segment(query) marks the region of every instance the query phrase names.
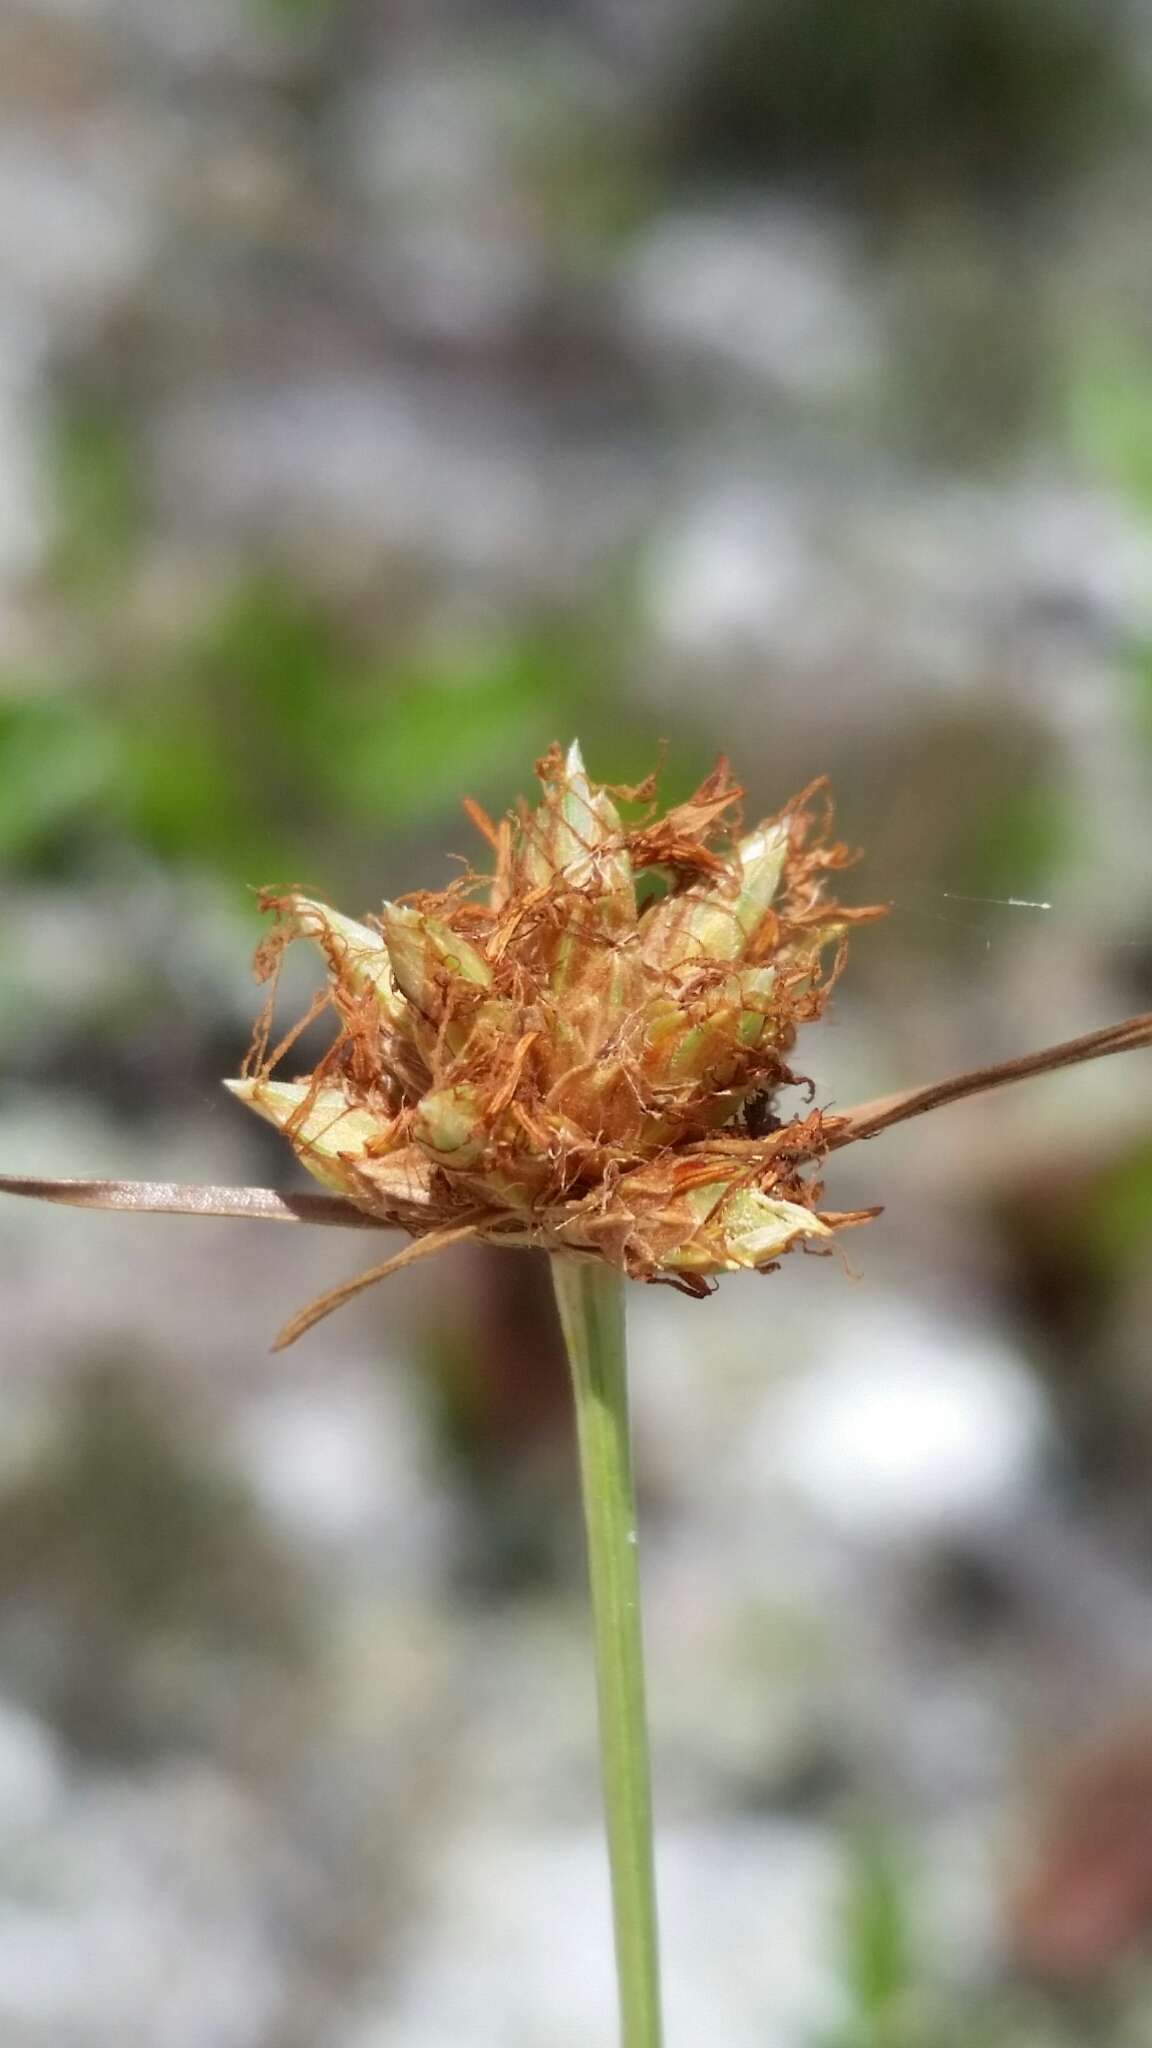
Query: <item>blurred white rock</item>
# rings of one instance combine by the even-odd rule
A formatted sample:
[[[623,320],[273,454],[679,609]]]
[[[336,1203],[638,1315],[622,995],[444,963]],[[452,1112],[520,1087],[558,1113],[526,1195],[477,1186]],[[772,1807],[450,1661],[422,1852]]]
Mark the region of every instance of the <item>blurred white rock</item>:
[[[531,2048],[580,2048],[612,2038],[615,2022],[610,1909],[603,1847],[597,1830],[510,1835],[491,1822],[445,1846],[433,1876],[434,1897],[401,1965],[369,1998],[368,2009],[339,2041],[339,2048]],[[843,2018],[829,1962],[840,1876],[838,1856],[825,1838],[795,1824],[776,1822],[663,1830],[658,1853],[666,2008],[670,2038],[687,2043],[723,2042],[727,2048],[805,2048]]]
[[[371,1375],[349,1371],[295,1384],[262,1388],[236,1417],[234,1451],[267,1515],[304,1545],[351,1551],[366,1546],[388,1561],[392,1572],[422,1553],[438,1559],[441,1544],[433,1540],[438,1526],[442,1540],[450,1509],[439,1506],[433,1484],[434,1456],[426,1431],[421,1428],[416,1389],[399,1357],[391,1369]]]
[[[0,1697],[0,1866],[16,1840],[46,1823],[56,1813],[67,1789],[64,1760],[54,1736],[43,1722],[8,1699]]]
[[[891,1298],[857,1303],[830,1333],[819,1360],[766,1400],[746,1455],[779,1478],[824,1521],[846,1534],[863,1538],[931,1538],[978,1527],[1014,1508],[1040,1478],[1052,1438],[1045,1395],[1004,1335],[974,1318],[968,1323]]]
[[[208,1768],[175,1766],[129,1786],[113,1779],[75,1788],[59,1826],[48,1825],[20,1857],[0,1861],[0,2038],[21,2048],[55,2048],[82,2041],[86,2048],[119,2048],[132,2039],[156,2048],[260,2048],[286,1998],[283,1954],[276,1939],[275,1904],[288,1904],[301,1879],[292,1852],[242,1793]]]
[[[656,355],[748,374],[803,402],[860,394],[880,367],[881,344],[862,281],[851,260],[842,231],[810,212],[782,204],[742,208],[729,204],[723,211],[664,214],[640,245],[624,278],[624,320]]]

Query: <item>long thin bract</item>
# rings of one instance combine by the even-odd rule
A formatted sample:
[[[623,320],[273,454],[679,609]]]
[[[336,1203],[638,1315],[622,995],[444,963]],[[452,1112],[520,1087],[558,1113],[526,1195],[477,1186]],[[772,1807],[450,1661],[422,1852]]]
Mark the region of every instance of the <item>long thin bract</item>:
[[[257,1187],[233,1187],[165,1182],[0,1175],[0,1192],[36,1198],[64,1205],[123,1212],[156,1213],[248,1220],[315,1224],[376,1230],[391,1227],[338,1196],[310,1192],[284,1193]]]
[[[832,1150],[876,1135],[894,1125],[965,1098],[1083,1062],[1152,1045],[1152,1013],[1144,1013],[1123,1022],[1061,1043],[1044,1050],[862,1104],[845,1112],[839,1129],[830,1137]]]

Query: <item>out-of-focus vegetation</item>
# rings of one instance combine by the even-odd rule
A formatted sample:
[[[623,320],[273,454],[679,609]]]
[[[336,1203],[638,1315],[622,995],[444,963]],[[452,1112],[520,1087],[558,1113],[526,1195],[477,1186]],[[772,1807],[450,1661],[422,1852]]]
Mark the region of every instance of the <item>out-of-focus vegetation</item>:
[[[1035,194],[1083,163],[1125,116],[1135,117],[1116,4],[1064,0],[1045,7],[1023,0],[893,0],[879,13],[864,13],[849,0],[783,0],[767,8],[751,0],[728,0],[716,9],[687,66],[677,133],[680,160],[718,175],[830,180],[849,200],[920,206],[948,192],[981,196],[998,210],[1008,198]]]
[[[819,1102],[895,1087],[1071,1033],[1152,1001],[1152,392],[1145,272],[1152,25],[1118,0],[731,0],[721,7],[241,1],[70,10],[20,0],[0,25],[0,1109],[7,1166],[271,1179],[284,1167],[267,1134],[219,1101],[255,1003],[246,960],[260,930],[252,890],[310,884],[350,912],[445,876],[445,850],[484,864],[457,798],[501,812],[551,740],[580,733],[592,773],[628,782],[664,753],[664,792],[681,795],[722,748],[760,813],[830,771],[847,837],[867,849],[857,900],[891,900],[886,924],[861,933],[821,1040],[798,1048]],[[547,2004],[586,1896],[590,1710],[562,1379],[544,1304],[514,1262],[414,1275],[269,1366],[260,1347],[293,1304],[354,1264],[354,1249],[219,1238],[196,1265],[182,1225],[121,1264],[116,1220],[4,1215],[6,1426],[0,1431],[0,1951],[27,1908],[14,1702],[47,1752],[56,1830],[37,1867],[66,1873],[93,1785],[113,1813],[152,1799],[169,1856],[185,1834],[195,1875],[160,1928],[132,1893],[106,1948],[183,1958],[189,2048],[485,2048],[513,2039],[509,2002],[525,1988],[524,2040],[545,2040]],[[825,1975],[844,2018],[830,2048],[1143,2048],[1148,1925],[1142,1894],[1126,1906],[1133,1938],[1084,1976],[1045,1983],[1012,1948],[1010,1882],[997,1859],[1014,1802],[1042,1811],[1050,1755],[1148,1697],[1148,1095],[1139,1064],[862,1149],[844,1204],[884,1201],[887,1215],[851,1246],[859,1278],[812,1266],[661,1320],[668,1303],[634,1302],[661,1790],[688,1900],[752,1842],[745,1950],[715,1993],[767,2007],[779,1837],[797,1831],[841,1866]],[[966,1510],[928,1513],[922,1444],[904,1383],[884,1409],[889,1361],[915,1351],[917,1386],[1010,1362],[1052,1432],[989,1505],[978,1471]],[[987,1929],[966,1946],[931,1906],[943,1809],[996,1850],[972,1877]],[[818,1471],[780,1481],[789,1383],[836,1393],[814,1434],[821,1456],[848,1413],[852,1455],[832,1511]],[[149,2037],[93,1964],[80,2020],[30,2022],[29,2048]],[[219,1810],[220,1840],[166,1806],[166,1774],[196,1768],[194,1815]],[[223,2018],[228,1930],[254,2002]],[[903,1470],[913,1505],[868,1493],[871,1460]],[[880,1409],[843,1383],[844,1318]],[[26,437],[38,464],[32,506],[10,511]],[[993,1464],[1019,1385],[983,1430]],[[276,1917],[307,1865],[298,1921]]]
[[[891,1843],[872,1830],[863,1830],[849,1838],[846,1859],[842,1928],[844,1986],[852,2020],[836,2048],[898,2048],[924,2039],[925,2014],[917,2009],[915,1939],[909,1923],[908,1878]]]
[[[373,867],[385,883],[386,847],[451,816],[463,792],[502,809],[510,799],[509,762],[528,764],[556,737],[580,731],[592,756],[607,758],[622,781],[642,779],[660,751],[665,788],[683,794],[708,761],[703,734],[659,746],[647,722],[622,694],[630,641],[627,620],[557,614],[495,622],[411,645],[378,621],[360,622],[274,564],[240,566],[230,588],[176,638],[142,614],[138,578],[146,493],[129,437],[113,412],[89,404],[62,415],[56,471],[57,530],[49,574],[69,624],[57,672],[8,674],[0,698],[0,856],[15,872],[57,876],[98,869],[132,846],[166,863],[194,865],[242,886],[327,872],[365,885]]]
[[[302,1572],[269,1537],[243,1484],[229,1476],[190,1411],[172,1411],[150,1371],[90,1367],[68,1398],[57,1445],[0,1502],[0,1634],[26,1700],[85,1753],[128,1757],[219,1735],[229,1723],[229,1685],[239,1685],[249,1706],[262,1694],[274,1725],[286,1723],[285,1691],[299,1699],[308,1664],[308,1587]],[[243,1729],[234,1725],[228,1736],[243,1743]]]

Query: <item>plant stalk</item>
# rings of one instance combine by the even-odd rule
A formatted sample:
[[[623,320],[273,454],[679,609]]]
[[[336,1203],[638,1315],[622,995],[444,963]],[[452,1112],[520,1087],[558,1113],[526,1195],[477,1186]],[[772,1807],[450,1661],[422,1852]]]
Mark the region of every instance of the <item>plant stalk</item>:
[[[623,1277],[604,1264],[554,1257],[551,1262],[556,1296],[571,1369],[575,1403],[582,1496],[586,1533],[598,1687],[601,1766],[611,1880],[622,2048],[659,2048],[662,2038],[648,1738],[645,1697],[634,1484],[632,1475],[627,1387]]]

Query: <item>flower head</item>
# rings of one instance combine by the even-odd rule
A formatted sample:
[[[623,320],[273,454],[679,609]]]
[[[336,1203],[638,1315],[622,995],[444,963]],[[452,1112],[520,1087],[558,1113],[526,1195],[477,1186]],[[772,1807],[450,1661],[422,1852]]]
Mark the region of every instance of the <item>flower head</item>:
[[[235,1094],[278,1127],[326,1193],[0,1174],[0,1191],[89,1208],[404,1230],[406,1249],[307,1306],[281,1330],[276,1349],[395,1268],[464,1237],[603,1262],[632,1277],[704,1295],[722,1271],[767,1270],[799,1241],[825,1247],[836,1229],[880,1212],[822,1212],[819,1170],[825,1154],[975,1094],[1101,1057],[1152,1046],[1152,1012],[1040,1050],[828,1114],[777,1115],[778,1091],[797,1082],[787,1063],[799,1025],[819,1017],[842,964],[850,925],[882,915],[878,908],[843,908],[826,895],[828,880],[853,857],[829,838],[826,788],[818,781],[751,833],[741,834],[734,815],[740,796],[723,762],[687,802],[625,826],[613,799],[650,802],[652,784],[615,792],[590,784],[576,746],[539,763],[544,800],[495,826],[473,805],[466,806],[496,855],[485,901],[472,875],[444,891],[391,903],[362,924],[300,894],[265,899],[278,921],[256,957],[260,976],[273,981],[285,944],[300,936],[317,943],[328,965],[327,990],[285,1040],[269,1051],[271,996]],[[276,1071],[304,1025],[329,1004],[338,1022],[334,1042],[311,1074],[285,1081]]]
[[[815,1109],[781,1123],[774,1110],[778,1091],[796,1081],[787,1063],[800,1025],[821,1016],[852,925],[882,912],[841,907],[827,895],[828,880],[853,857],[829,838],[826,792],[818,783],[745,835],[734,819],[741,794],[722,763],[688,801],[657,815],[650,788],[613,792],[589,782],[577,747],[550,750],[538,767],[543,799],[494,826],[470,806],[496,857],[483,899],[476,878],[392,903],[362,924],[299,894],[266,899],[279,921],[257,958],[260,975],[273,978],[284,944],[301,936],[324,954],[337,1036],[313,1073],[288,1081],[278,1074],[290,1038],[270,1054],[266,1021],[234,1093],[281,1129],[308,1172],[367,1215],[432,1245],[456,1234],[602,1259],[637,1280],[666,1281],[699,1295],[725,1270],[768,1269],[797,1242],[828,1240],[836,1224],[859,1219],[821,1214],[818,1167],[838,1124]],[[638,823],[622,823],[618,798],[647,803]]]

